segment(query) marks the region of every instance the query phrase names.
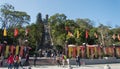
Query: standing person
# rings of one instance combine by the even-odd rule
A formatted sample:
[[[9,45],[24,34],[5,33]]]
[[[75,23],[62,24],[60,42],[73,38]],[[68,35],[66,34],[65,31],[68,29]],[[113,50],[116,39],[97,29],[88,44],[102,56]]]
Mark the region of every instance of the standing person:
[[[66,55],[63,54],[62,57],[62,62],[63,68],[65,66],[65,62],[67,58]]]
[[[19,64],[21,68],[23,68],[23,64],[21,56],[19,54]]]
[[[62,55],[62,62],[63,68],[65,63],[64,56],[64,55]]]
[[[78,56],[80,55],[76,56],[76,65],[79,66],[80,66],[80,56]]]
[[[25,59],[26,57],[25,65],[29,65],[29,54],[26,54]]]
[[[34,55],[34,60],[33,60],[34,62],[34,66],[36,66],[37,55],[35,53]]]
[[[3,54],[2,53],[0,58],[1,58],[0,66],[2,67],[3,66],[4,58]]]
[[[60,59],[60,57],[58,56],[56,56],[56,61],[58,66],[61,66]]]
[[[19,69],[19,55],[16,55],[14,58],[14,69]]]
[[[28,53],[28,49],[26,45],[24,48],[24,55],[26,55]]]
[[[8,65],[8,69],[12,69],[13,67],[14,61],[14,57],[11,53],[7,60]]]

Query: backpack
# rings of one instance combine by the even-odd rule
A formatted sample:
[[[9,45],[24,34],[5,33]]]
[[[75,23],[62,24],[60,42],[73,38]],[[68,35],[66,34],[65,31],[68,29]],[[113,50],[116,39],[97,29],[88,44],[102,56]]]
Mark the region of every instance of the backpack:
[[[65,60],[67,59],[66,55],[63,56]]]

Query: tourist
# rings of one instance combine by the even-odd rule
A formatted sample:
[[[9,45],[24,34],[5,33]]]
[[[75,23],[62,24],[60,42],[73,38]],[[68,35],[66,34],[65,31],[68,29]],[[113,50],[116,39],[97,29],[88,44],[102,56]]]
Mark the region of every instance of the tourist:
[[[19,69],[19,55],[16,55],[14,58],[14,69]]]
[[[21,56],[19,54],[19,64],[21,68],[23,68],[23,64]]]
[[[63,54],[62,57],[62,62],[63,68],[65,66],[65,62],[67,58],[66,55]]]
[[[56,56],[56,61],[58,66],[61,66],[60,57],[58,56]]]
[[[8,68],[8,69],[12,69],[13,67],[14,61],[14,57],[11,53],[7,60]]]
[[[36,66],[37,55],[35,53],[33,57],[34,57],[34,61],[33,59],[34,63],[34,66]]]
[[[80,55],[76,56],[76,66],[80,66],[80,56],[78,56]]]
[[[26,54],[25,59],[26,57],[25,65],[27,65],[28,67],[29,63],[29,54]]]
[[[3,54],[1,54],[0,60],[1,58],[0,66],[2,67],[3,66],[4,58]]]

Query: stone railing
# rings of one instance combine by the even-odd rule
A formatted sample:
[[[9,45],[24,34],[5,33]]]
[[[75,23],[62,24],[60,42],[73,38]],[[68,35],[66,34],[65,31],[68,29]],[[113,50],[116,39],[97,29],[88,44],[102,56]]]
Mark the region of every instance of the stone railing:
[[[116,63],[120,63],[120,59],[112,58],[105,57],[104,59],[80,59],[82,65],[95,64],[103,64]],[[36,62],[37,65],[56,65],[56,60],[53,58],[38,58]],[[75,59],[70,59],[70,63],[71,65],[75,65],[76,63]],[[33,56],[32,58],[31,56],[29,61],[30,65],[33,65]],[[5,63],[6,61],[5,59],[3,65],[4,66],[8,65]],[[23,62],[24,65],[25,59],[21,62]]]

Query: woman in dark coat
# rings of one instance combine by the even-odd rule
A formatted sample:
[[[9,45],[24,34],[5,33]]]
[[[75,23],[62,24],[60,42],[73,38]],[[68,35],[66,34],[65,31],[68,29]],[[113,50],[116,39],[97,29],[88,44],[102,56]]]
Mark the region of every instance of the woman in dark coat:
[[[76,65],[79,66],[80,66],[80,56],[76,56]]]

